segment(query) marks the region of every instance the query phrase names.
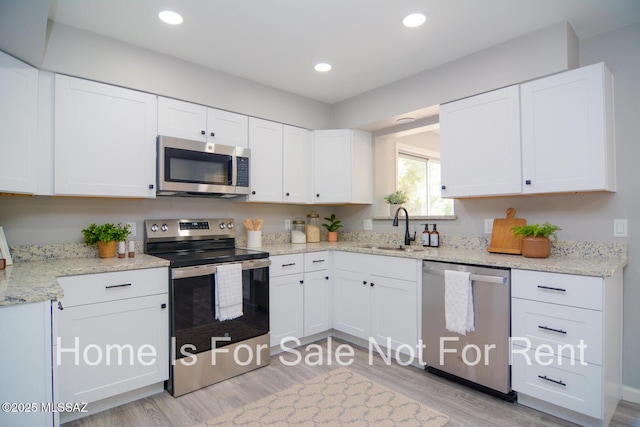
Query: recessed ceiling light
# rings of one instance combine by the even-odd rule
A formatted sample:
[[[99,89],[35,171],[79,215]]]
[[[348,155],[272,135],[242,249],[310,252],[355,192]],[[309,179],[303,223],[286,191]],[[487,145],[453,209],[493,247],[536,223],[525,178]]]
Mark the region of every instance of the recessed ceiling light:
[[[175,12],[166,10],[165,11],[161,11],[159,14],[159,18],[164,22],[168,24],[175,25],[181,24],[183,21],[183,19],[181,15]]]
[[[412,27],[417,27],[421,25],[426,21],[426,16],[423,14],[417,13],[406,16],[403,20],[403,24],[407,27],[414,28]]]
[[[415,118],[409,117],[405,117],[397,119],[397,123],[402,124],[408,123],[412,123],[415,122]]]
[[[319,63],[315,65],[314,69],[319,72],[326,72],[331,70],[332,68],[332,66],[330,64],[326,63]]]

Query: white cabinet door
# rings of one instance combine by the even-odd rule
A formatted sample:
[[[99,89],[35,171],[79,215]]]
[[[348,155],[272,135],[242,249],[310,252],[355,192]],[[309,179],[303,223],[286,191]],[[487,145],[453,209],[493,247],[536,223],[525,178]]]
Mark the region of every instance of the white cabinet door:
[[[5,54],[0,52],[0,125],[0,179],[0,192],[11,192],[32,194],[36,192],[37,176],[37,134],[38,116],[37,112],[38,94],[38,70]]]
[[[314,131],[313,140],[313,203],[348,203],[351,198],[351,131],[347,129],[340,129],[336,130],[320,130]]]
[[[169,362],[167,293],[151,296],[69,307],[56,311],[60,341],[54,353],[54,361],[58,366],[58,402],[94,402],[152,384],[164,381],[168,378]]]
[[[283,124],[250,117],[249,122],[249,148],[251,149],[250,178],[251,193],[248,197],[248,201],[265,202],[282,202],[282,190],[283,158],[282,154]]]
[[[156,96],[127,89],[60,75],[55,76],[55,112],[54,193],[60,195],[107,196],[155,198],[155,175],[157,112]]]
[[[158,134],[160,135],[199,141],[205,142],[207,139],[207,107],[200,105],[178,100],[162,97],[158,97]]]
[[[371,335],[379,345],[394,349],[403,344],[411,346],[413,351],[417,351],[418,339],[417,327],[418,323],[418,297],[416,283],[387,277],[371,276]]]
[[[282,340],[289,337],[300,338],[304,337],[304,317],[303,313],[304,305],[303,303],[304,293],[303,281],[304,282],[303,273],[273,277],[271,276],[269,286],[270,290],[269,301],[270,325],[270,346],[279,346]]]
[[[285,125],[283,131],[283,202],[288,203],[308,203],[310,199],[310,152],[310,132],[306,129]]]
[[[4,411],[0,411],[0,425],[5,427],[40,426],[52,426],[54,422],[54,414],[50,411],[42,410],[42,405],[53,402],[52,366],[51,359],[51,301],[22,304],[0,307],[0,335],[3,341],[0,351],[0,364],[4,367],[0,371],[0,401],[18,404],[37,404],[35,411]],[[63,401],[56,397],[56,402]]]
[[[334,270],[333,303],[333,325],[334,329],[344,332],[363,339],[368,340],[370,336],[371,311],[370,304],[370,284],[367,279],[367,276],[359,272]]]
[[[207,108],[207,132],[206,139],[208,143],[220,144],[239,147],[248,148],[248,117],[240,114],[211,108]]]
[[[615,191],[615,177],[611,85],[612,77],[604,65],[600,63],[521,84],[523,167],[524,193],[537,193],[604,190]]]
[[[304,279],[304,336],[309,336],[326,331],[330,329],[330,294],[331,288],[330,283],[330,279],[328,270],[322,270],[311,272],[305,272]]]
[[[442,198],[516,194],[522,193],[521,174],[520,114],[519,99],[519,89],[517,85],[445,104],[440,106],[441,170]]]

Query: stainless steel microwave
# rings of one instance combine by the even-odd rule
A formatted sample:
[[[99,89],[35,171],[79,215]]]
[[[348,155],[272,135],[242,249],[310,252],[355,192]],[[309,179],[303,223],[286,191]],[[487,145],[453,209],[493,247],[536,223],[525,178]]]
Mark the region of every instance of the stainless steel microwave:
[[[250,160],[250,149],[183,139],[165,136],[158,136],[157,147],[157,195],[193,196],[230,198],[249,194],[250,188],[249,164]]]

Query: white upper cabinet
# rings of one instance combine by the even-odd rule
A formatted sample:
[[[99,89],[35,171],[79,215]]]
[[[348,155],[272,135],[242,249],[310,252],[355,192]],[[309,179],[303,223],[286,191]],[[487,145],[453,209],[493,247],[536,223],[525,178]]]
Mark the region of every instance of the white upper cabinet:
[[[442,105],[440,109],[442,197],[458,197],[598,191],[615,191],[615,154],[613,126],[612,77],[603,62]]]
[[[283,164],[283,124],[250,117],[249,122],[249,146],[251,150],[250,171],[250,180],[251,192],[247,200],[254,202],[282,202]]]
[[[0,154],[0,192],[7,192],[32,194],[36,192],[37,178],[37,136],[38,116],[37,112],[38,98],[38,70],[5,54],[0,51],[0,112]]]
[[[248,116],[216,109],[193,103],[162,97],[158,97],[158,134],[172,137],[233,146],[248,147]]]
[[[440,105],[441,169],[442,197],[462,197],[515,194],[522,193],[520,160],[521,158],[519,102],[519,90],[517,85],[486,93],[446,104]]]
[[[306,129],[284,125],[283,132],[283,174],[282,201],[286,203],[308,203],[311,198],[310,180],[311,180],[309,167],[310,159],[310,138],[311,132]]]
[[[145,93],[71,77],[55,75],[54,194],[62,195],[129,197],[155,197],[155,186],[157,115],[157,103],[156,96]]]
[[[603,63],[599,63],[526,83],[521,85],[521,101],[524,193],[534,193],[615,190],[615,172],[612,95],[612,76]]]
[[[373,185],[372,174],[372,138],[370,132],[346,129],[337,129],[335,130],[316,130],[313,134],[312,166],[313,174],[313,189],[312,198],[314,203],[357,203],[368,204],[372,203],[372,189]]]

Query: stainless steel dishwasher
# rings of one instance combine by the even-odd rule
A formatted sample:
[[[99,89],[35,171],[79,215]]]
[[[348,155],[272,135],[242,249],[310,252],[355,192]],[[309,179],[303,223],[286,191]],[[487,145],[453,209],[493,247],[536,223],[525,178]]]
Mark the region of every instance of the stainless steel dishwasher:
[[[505,269],[459,264],[423,261],[422,326],[422,337],[424,346],[424,360],[428,371],[512,402],[516,400],[516,395],[511,388],[511,372],[509,360],[510,316],[510,269]],[[470,272],[475,318],[475,331],[462,335],[447,330],[445,318],[445,270]]]

